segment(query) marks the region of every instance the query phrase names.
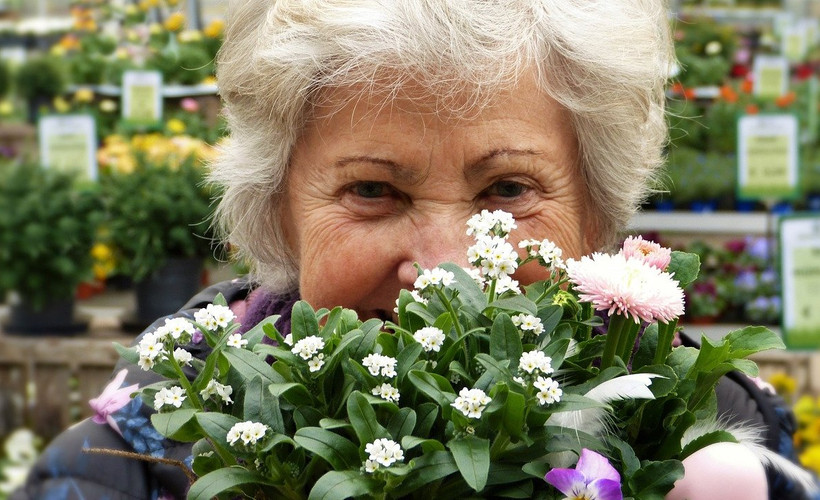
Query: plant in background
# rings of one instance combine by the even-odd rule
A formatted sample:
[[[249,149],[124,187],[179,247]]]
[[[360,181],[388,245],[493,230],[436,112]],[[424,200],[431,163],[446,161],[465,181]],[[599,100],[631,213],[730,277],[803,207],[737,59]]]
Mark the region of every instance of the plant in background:
[[[564,263],[560,249],[547,240],[522,240],[523,260],[506,238],[516,225],[509,213],[485,211],[469,220],[468,230],[477,240],[468,250],[469,269],[450,264],[420,271],[413,290],[402,290],[396,305],[397,323],[358,319],[356,311],[340,308],[314,310],[305,301],[294,304],[289,335],[284,336],[272,326],[277,317],[269,317],[242,336],[223,298],[187,318],[174,318],[144,336],[136,348],[117,347],[124,358],[167,379],[142,389],[135,395],[155,407],[152,424],[164,436],[193,443],[193,472],[199,477],[187,494],[194,499],[236,496],[282,498],[517,497],[553,498],[558,491],[607,492],[603,498],[661,498],[683,474],[681,460],[711,443],[736,440],[722,429],[683,439],[701,423],[715,423],[714,382],[733,368],[755,373],[755,364],[741,358],[760,350],[783,346],[777,336],[762,327],[734,331],[716,345],[704,338],[704,350],[671,346],[683,302],[681,288],[697,276],[698,257],[666,249],[639,238],[628,238],[619,254],[596,254]],[[522,288],[510,277],[517,267],[533,260],[544,267],[548,279]],[[189,348],[202,352],[202,341],[208,346],[206,359],[193,358]],[[649,324],[635,350],[642,321]],[[182,369],[194,370],[190,379]]]
[[[23,484],[28,473],[37,458],[41,440],[31,431],[25,428],[19,428],[6,437],[4,444],[3,453],[0,457],[0,498],[4,498],[17,488]]]
[[[37,56],[26,60],[17,70],[15,86],[16,92],[29,103],[29,120],[33,122],[40,111],[39,107],[49,106],[52,100],[64,92],[67,82],[66,73],[63,61],[55,57],[49,56]]]
[[[78,184],[70,174],[30,164],[4,166],[0,170],[0,270],[0,297],[11,291],[17,292],[25,302],[38,309],[53,301],[74,297],[75,287],[92,276],[92,261],[91,250],[102,215],[99,193],[94,185]]]
[[[106,171],[101,177],[101,186],[107,217],[104,227],[105,242],[114,250],[119,272],[139,281],[156,272],[170,257],[206,259],[213,254],[212,239],[209,228],[214,193],[204,183],[204,163],[212,152],[212,148],[203,142],[187,136],[169,138],[158,134],[136,135],[128,142],[121,138],[109,141],[101,152],[101,164]]]
[[[795,444],[801,464],[808,469],[809,469],[820,475],[820,398],[804,395],[795,404],[793,408],[797,422],[798,427],[795,435]]]
[[[710,18],[687,19],[677,23],[675,27],[675,50],[681,69],[676,78],[687,87],[718,85],[722,84],[729,72],[736,45],[736,36],[731,26],[719,24]]]

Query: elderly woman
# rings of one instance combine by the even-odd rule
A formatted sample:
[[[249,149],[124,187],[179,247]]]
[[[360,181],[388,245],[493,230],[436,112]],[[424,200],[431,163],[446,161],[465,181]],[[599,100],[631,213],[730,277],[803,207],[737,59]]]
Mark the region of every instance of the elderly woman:
[[[610,245],[630,220],[660,164],[666,136],[663,90],[674,61],[665,5],[656,0],[233,0],[218,65],[218,79],[231,134],[212,170],[212,180],[225,189],[216,215],[228,241],[253,265],[252,280],[219,285],[195,297],[185,309],[201,307],[221,291],[247,329],[269,314],[282,314],[279,329],[288,332],[290,307],[299,296],[317,308],[343,306],[357,310],[361,318],[391,319],[399,290],[411,287],[417,276],[415,262],[426,268],[447,260],[462,263],[469,241],[463,230],[468,217],[482,209],[502,209],[517,218],[516,238],[549,238],[573,258]],[[79,454],[84,446],[131,450],[166,459],[190,460],[191,446],[164,440],[149,425],[150,408],[122,402],[107,407],[103,397],[94,402],[99,414],[63,434],[49,448],[18,498],[74,497],[152,498],[184,495],[188,480],[178,468],[124,457]],[[766,498],[766,479],[758,459],[732,445],[713,449],[709,458],[686,466],[691,472],[672,495],[710,499],[703,490],[721,481],[719,498]],[[114,389],[151,383],[150,375],[128,367],[115,378]],[[540,268],[527,265],[515,274],[522,285],[542,278]],[[748,394],[729,382],[728,397],[747,403]],[[759,421],[754,404],[737,417]]]

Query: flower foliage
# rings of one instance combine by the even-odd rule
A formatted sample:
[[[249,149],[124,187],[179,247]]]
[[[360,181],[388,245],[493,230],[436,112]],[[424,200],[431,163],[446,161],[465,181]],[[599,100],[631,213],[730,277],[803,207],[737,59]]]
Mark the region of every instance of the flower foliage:
[[[680,460],[705,445],[734,438],[724,431],[706,434],[683,447],[681,436],[700,420],[715,419],[714,384],[723,373],[736,369],[755,372],[755,365],[741,358],[763,349],[783,346],[773,333],[758,327],[734,332],[718,345],[705,340],[703,349],[671,348],[676,320],[663,314],[634,314],[631,307],[610,309],[585,300],[578,289],[589,284],[586,277],[569,276],[574,261],[563,262],[560,250],[547,240],[521,242],[522,259],[506,239],[516,226],[509,214],[482,212],[468,226],[477,243],[469,251],[472,270],[445,263],[434,269],[420,271],[415,290],[403,290],[397,301],[395,322],[359,319],[354,311],[341,308],[315,310],[305,302],[297,302],[292,311],[292,331],[285,337],[273,326],[277,316],[265,320],[240,337],[237,324],[220,296],[210,308],[223,318],[199,312],[193,325],[212,349],[205,359],[190,359],[194,375],[186,378],[174,351],[194,337],[190,329],[167,324],[144,336],[137,349],[118,348],[123,356],[170,379],[141,390],[143,400],[162,403],[151,422],[164,436],[194,443],[193,471],[201,478],[190,487],[189,498],[235,497],[339,499],[353,497],[396,498],[528,497],[551,498],[573,484],[634,498],[661,498],[684,473]],[[654,252],[639,252],[613,260],[612,266],[644,266],[684,284],[694,280],[699,262],[695,257],[673,251],[663,271],[641,260]],[[545,266],[545,280],[522,287],[510,277],[516,268],[533,261]],[[647,325],[638,348],[634,350],[640,327],[633,317],[670,320]],[[596,477],[601,460],[613,470]]]

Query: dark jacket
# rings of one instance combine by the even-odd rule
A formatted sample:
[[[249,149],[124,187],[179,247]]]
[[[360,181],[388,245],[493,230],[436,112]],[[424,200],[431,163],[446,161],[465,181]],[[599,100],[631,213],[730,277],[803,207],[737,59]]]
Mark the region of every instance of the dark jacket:
[[[87,448],[102,448],[141,453],[191,466],[191,443],[181,443],[166,439],[150,425],[150,416],[154,411],[150,404],[144,404],[138,396],[108,416],[106,423],[97,423],[91,419],[84,420],[62,433],[46,448],[33,468],[24,487],[12,494],[9,500],[42,499],[143,499],[184,498],[189,484],[186,474],[180,467],[107,454],[94,454],[80,451]],[[735,373],[724,377],[717,388],[719,408],[729,420],[755,423],[767,429],[766,442],[769,447],[787,456],[793,455],[793,450],[782,449],[785,438],[789,443],[794,429],[788,410],[775,396],[766,394],[745,376]],[[240,279],[211,286],[191,299],[177,315],[193,318],[193,312],[212,302],[219,292],[230,303],[245,299],[250,291],[249,284]],[[120,388],[136,384],[143,386],[161,380],[155,373],[142,370],[121,360],[114,372],[128,370]],[[779,500],[807,498],[783,478],[770,475],[770,497]],[[267,307],[266,314],[282,314],[289,328],[290,301],[283,301],[281,306]],[[208,353],[206,343],[185,346],[198,358],[204,359]],[[152,331],[162,323],[159,319],[145,331]],[[691,339],[683,337],[684,344],[692,344]]]

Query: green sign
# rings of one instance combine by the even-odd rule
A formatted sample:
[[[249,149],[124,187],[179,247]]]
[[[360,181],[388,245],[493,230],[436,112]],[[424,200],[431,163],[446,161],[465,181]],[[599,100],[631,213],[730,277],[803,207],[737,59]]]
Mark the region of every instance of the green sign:
[[[783,318],[782,323],[785,340],[789,348],[804,349],[815,349],[820,347],[820,302],[817,295],[820,288],[820,217],[813,215],[796,215],[782,218],[780,222],[779,237]]]
[[[798,126],[796,117],[792,115],[751,115],[741,117],[738,121],[738,197],[745,199],[767,199],[790,198],[798,196]]]

